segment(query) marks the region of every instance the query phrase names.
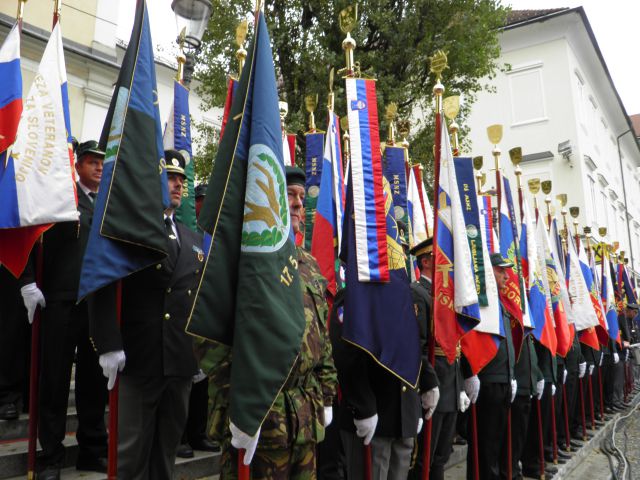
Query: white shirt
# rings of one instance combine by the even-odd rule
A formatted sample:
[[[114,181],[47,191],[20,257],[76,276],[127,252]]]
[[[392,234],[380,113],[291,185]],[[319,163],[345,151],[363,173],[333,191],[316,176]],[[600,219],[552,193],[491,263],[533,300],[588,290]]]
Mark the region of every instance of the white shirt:
[[[78,184],[83,192],[89,199],[92,203],[94,201],[92,197],[88,194],[92,193],[96,193],[98,192],[94,192],[85,185],[83,184],[81,180],[80,181],[79,179]]]
[[[172,230],[175,236],[179,246],[180,245],[180,240],[177,229],[174,219],[174,217],[173,215],[169,216],[165,214],[164,213],[164,217],[165,221],[168,217],[170,219],[171,223]]]

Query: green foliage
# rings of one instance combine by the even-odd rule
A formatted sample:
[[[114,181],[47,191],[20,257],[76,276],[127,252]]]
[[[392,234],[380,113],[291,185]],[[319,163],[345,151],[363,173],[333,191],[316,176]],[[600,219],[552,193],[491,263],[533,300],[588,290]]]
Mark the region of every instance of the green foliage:
[[[429,72],[429,58],[438,48],[448,53],[449,67],[442,76],[447,95],[464,94],[465,104],[458,119],[464,140],[464,119],[478,91],[485,87],[480,80],[492,77],[498,68],[497,61],[500,51],[498,41],[499,28],[504,24],[508,9],[497,0],[362,0],[358,2],[359,24],[351,34],[356,41],[355,61],[359,63],[363,74],[377,79],[379,113],[384,131],[384,106],[391,102],[398,103],[399,118],[413,117],[414,121],[409,139],[413,161],[425,163],[430,171],[433,139],[432,91],[435,79]],[[271,37],[281,98],[288,102],[287,130],[298,132],[298,147],[302,150],[307,122],[304,95],[319,94],[319,107],[316,112],[318,128],[322,128],[328,89],[328,72],[333,67],[337,71],[345,65],[342,41],[345,36],[339,29],[338,12],[352,2],[345,0],[265,0],[265,13]],[[199,91],[208,107],[223,105],[226,93],[226,80],[228,73],[237,71],[235,29],[241,18],[252,18],[253,0],[214,0],[214,9],[197,64],[201,67],[197,74],[202,83]],[[336,111],[341,117],[345,114],[344,83],[337,74],[335,85]],[[248,39],[254,33],[251,24]],[[417,111],[424,112],[416,119]]]

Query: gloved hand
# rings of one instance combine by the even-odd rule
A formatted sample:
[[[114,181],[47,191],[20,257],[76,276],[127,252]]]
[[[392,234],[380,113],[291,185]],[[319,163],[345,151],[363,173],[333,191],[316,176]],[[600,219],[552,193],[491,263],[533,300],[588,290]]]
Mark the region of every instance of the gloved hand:
[[[239,449],[245,449],[243,464],[246,465],[250,464],[254,455],[258,443],[260,432],[260,427],[254,437],[242,431],[232,422],[230,422],[230,429],[232,436],[231,443],[234,448]]]
[[[36,308],[39,304],[42,309],[46,306],[45,298],[41,291],[37,286],[36,283],[30,283],[20,288],[23,299],[24,305],[27,310],[29,324],[32,324]]]
[[[543,379],[541,380],[539,380],[536,384],[536,395],[538,400],[541,400],[543,393],[545,384],[545,380]]]
[[[583,378],[585,376],[586,370],[587,365],[586,362],[582,362],[578,365],[579,369],[579,378]]]
[[[516,396],[517,390],[517,380],[513,379],[511,381],[511,402],[512,404]]]
[[[616,351],[616,353],[613,353],[613,360],[614,364],[620,363],[619,362],[619,355]]]
[[[551,392],[552,396],[555,396],[556,390],[556,386],[557,385],[553,384],[551,386]]]
[[[207,378],[207,375],[201,370],[203,369],[199,369],[198,373],[195,374],[192,378],[192,383],[194,384],[198,383],[203,380]]]
[[[599,366],[600,368],[603,364],[604,355],[602,353],[600,356]]]
[[[331,423],[333,418],[333,410],[332,406],[325,406],[324,409],[324,419],[323,423],[324,427],[328,427]]]
[[[356,435],[359,437],[364,438],[364,445],[369,445],[375,433],[375,431],[378,421],[378,415],[376,414],[372,416],[364,419],[354,419],[354,423],[356,427]]]
[[[419,417],[418,420],[417,430],[417,434],[420,434],[421,431],[423,426],[424,421],[423,421],[422,417]]]
[[[566,384],[566,380],[567,378],[568,372],[566,368],[564,368],[563,373],[563,382],[562,380],[563,385]]]
[[[590,377],[593,373],[595,366],[594,364],[590,364],[589,367],[589,375]]]
[[[425,419],[430,419],[434,412],[436,407],[439,400],[440,394],[438,386],[422,394],[421,395],[421,400],[422,406],[425,411]]]
[[[461,390],[459,397],[458,406],[459,412],[463,413],[468,409],[471,402],[469,398],[465,392]]]
[[[480,386],[480,381],[477,375],[468,378],[464,380],[464,390],[471,402],[475,404],[477,400],[479,394]]]
[[[118,372],[123,370],[126,360],[125,352],[121,350],[106,353],[99,356],[99,363],[103,370],[103,374],[108,380],[108,386],[107,384],[108,391],[112,389],[115,383]]]

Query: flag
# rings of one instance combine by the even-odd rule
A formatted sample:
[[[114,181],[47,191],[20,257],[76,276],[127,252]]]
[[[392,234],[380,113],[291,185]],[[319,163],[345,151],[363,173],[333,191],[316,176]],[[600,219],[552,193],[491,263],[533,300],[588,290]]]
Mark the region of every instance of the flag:
[[[290,134],[283,130],[282,133],[282,146],[284,158],[284,162],[285,166],[295,166],[295,154],[296,134]]]
[[[409,222],[411,234],[409,243],[412,249],[416,245],[427,239],[429,235],[423,210],[421,205],[420,192],[418,189],[416,177],[416,173],[414,168],[410,168],[407,190],[407,202],[409,217]]]
[[[536,226],[531,214],[528,204],[524,200],[523,205],[523,216],[520,240],[520,248],[523,274],[528,294],[529,313],[534,327],[533,332],[534,337],[554,355],[556,354],[557,346],[553,317],[548,289],[546,278],[546,267],[543,260],[539,255],[539,248],[537,236],[544,235],[544,228],[541,221],[537,222],[541,225]]]
[[[407,153],[407,149],[402,147],[387,146],[384,151],[383,173],[389,184],[392,192],[394,211],[393,213],[395,220],[402,221],[406,226],[408,221],[407,196],[406,161]],[[408,242],[408,238],[403,239]]]
[[[600,344],[607,345],[608,337],[605,315],[597,288],[594,276],[582,245],[578,245],[577,250],[578,263],[582,274],[588,294],[590,305],[596,318],[597,323],[592,327],[579,332],[579,337],[581,342],[586,344],[599,351]]]
[[[451,364],[455,358],[457,345],[463,336],[480,322],[480,309],[473,268],[461,202],[458,192],[458,184],[448,134],[445,128],[441,128],[441,155],[440,174],[438,184],[438,194],[436,238],[434,242],[434,253],[435,259],[433,312],[435,339],[444,352]]]
[[[7,149],[0,154],[0,261],[16,278],[22,273],[31,250],[38,237],[55,222],[77,221],[78,216],[73,165],[73,155],[69,144],[70,130],[68,105],[67,82],[60,21],[53,29],[22,110],[19,42],[19,28],[14,27],[5,41],[0,52],[0,72],[4,87],[0,96],[0,130],[2,150]],[[15,128],[17,115],[20,115],[16,133]]]
[[[617,341],[619,334],[619,326],[613,284],[611,277],[611,269],[608,255],[603,255],[602,264],[601,296],[607,322],[607,329],[611,340]]]
[[[386,222],[386,238],[389,261],[389,282],[360,282],[358,269],[356,225],[353,217],[354,203],[357,199],[353,187],[357,182],[352,181],[354,174],[352,169],[346,199],[346,211],[341,258],[346,264],[346,285],[344,307],[343,338],[366,352],[387,370],[409,386],[416,387],[421,364],[421,348],[419,338],[419,328],[414,308],[406,266],[405,256],[401,245],[396,222],[393,216],[393,201],[390,187],[386,179],[380,178],[384,183],[384,210]]]
[[[258,12],[255,33],[235,96],[224,135],[218,151],[198,224],[212,234],[212,242],[187,328],[188,333],[231,347],[232,362],[230,373],[229,414],[231,421],[241,430],[252,436],[256,433],[282,387],[300,351],[305,324],[301,285],[297,268],[297,255],[289,213],[274,63],[264,14]]]
[[[311,253],[317,261],[321,272],[328,282],[327,290],[334,296],[337,291],[336,277],[338,258],[336,254],[340,251],[344,211],[344,183],[342,169],[339,123],[339,119],[334,113],[330,111],[324,150],[322,172],[320,181],[311,246]]]
[[[389,274],[387,252],[387,236],[385,214],[385,200],[382,188],[382,180],[383,176],[380,149],[376,93],[374,80],[355,78],[346,78],[347,105],[351,152],[351,178],[354,200],[355,228],[359,281],[384,282],[389,281]]]
[[[467,158],[456,158],[454,162],[458,184],[457,189],[461,202],[469,246],[474,277],[473,281],[479,300],[479,323],[461,339],[461,346],[473,373],[477,373],[494,358],[498,350],[501,339],[504,335],[502,324],[502,312],[498,295],[498,288],[492,268],[486,240],[488,235],[482,201],[477,197],[471,160]]]
[[[630,280],[626,266],[622,264],[618,264],[618,268],[620,272],[619,277],[621,280],[622,287],[625,300],[625,304],[632,303],[637,304],[638,300]]]
[[[93,292],[146,267],[166,257],[168,246],[163,214],[169,202],[160,117],[157,102],[157,90],[153,50],[146,1],[138,0],[133,29],[115,88],[102,133],[100,143],[105,152],[102,177],[94,209],[94,214],[82,267],[78,297],[80,299]]]
[[[174,100],[166,126],[163,141],[164,150],[172,149],[179,151],[185,159],[185,179],[181,204],[176,211],[176,218],[182,223],[193,231],[197,231],[195,204],[195,179],[194,164],[192,160],[192,150],[189,105],[189,89],[174,79]]]
[[[321,132],[311,132],[305,134],[305,152],[306,156],[305,163],[306,174],[305,185],[305,199],[304,203],[305,217],[304,227],[305,247],[309,251],[311,248],[315,217],[324,162],[323,161],[323,151],[325,140],[325,135]]]
[[[584,270],[579,259],[575,244],[572,238],[567,238],[568,246],[568,263],[569,267],[568,292],[571,299],[571,305],[573,316],[575,320],[575,326],[577,331],[588,329],[599,325],[598,318],[594,309],[590,294],[590,289],[584,275]]]
[[[589,255],[588,260],[584,251],[580,249],[580,258],[581,264],[588,266],[589,273],[585,272],[585,279],[588,285],[591,280],[590,289],[590,294],[593,305],[599,320],[599,327],[596,327],[596,332],[599,344],[605,346],[608,344],[609,339],[608,328],[604,306],[602,302],[600,279],[596,272],[596,267],[594,255]]]

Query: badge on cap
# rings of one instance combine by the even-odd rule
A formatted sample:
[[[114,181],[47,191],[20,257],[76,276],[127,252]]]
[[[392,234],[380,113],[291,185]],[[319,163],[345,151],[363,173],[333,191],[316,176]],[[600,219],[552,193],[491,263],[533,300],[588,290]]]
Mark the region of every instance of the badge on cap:
[[[172,162],[172,165],[177,167],[180,166],[180,163],[178,159],[177,158],[173,158],[171,162]]]

